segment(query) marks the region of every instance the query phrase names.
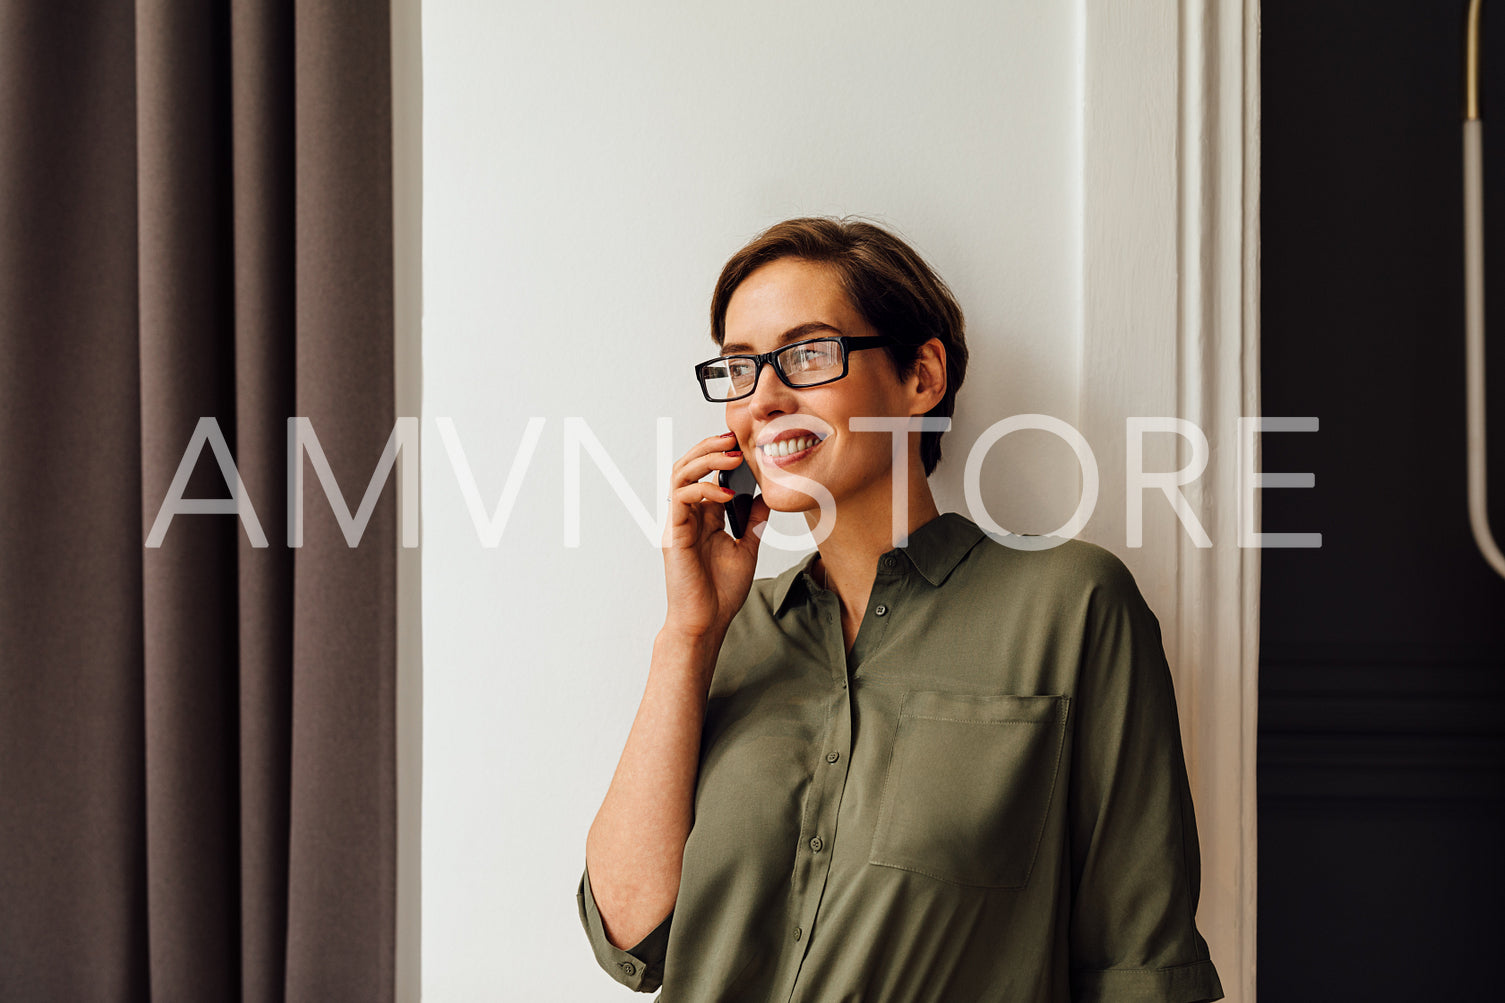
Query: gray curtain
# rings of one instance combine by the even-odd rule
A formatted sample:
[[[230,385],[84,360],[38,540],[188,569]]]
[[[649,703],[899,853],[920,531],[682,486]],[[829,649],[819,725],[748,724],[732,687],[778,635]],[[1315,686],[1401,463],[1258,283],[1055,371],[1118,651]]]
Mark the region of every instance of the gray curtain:
[[[308,416],[353,512],[393,426],[389,10],[383,0],[305,0],[281,2],[9,0],[0,6],[0,1001],[391,1001],[395,888],[395,488],[387,484],[359,546],[350,548],[310,471],[303,547],[287,547],[287,418]],[[218,419],[271,546],[255,549],[233,515],[179,515],[159,550],[144,543],[200,415]],[[206,448],[188,485],[187,498],[227,498],[217,463]]]

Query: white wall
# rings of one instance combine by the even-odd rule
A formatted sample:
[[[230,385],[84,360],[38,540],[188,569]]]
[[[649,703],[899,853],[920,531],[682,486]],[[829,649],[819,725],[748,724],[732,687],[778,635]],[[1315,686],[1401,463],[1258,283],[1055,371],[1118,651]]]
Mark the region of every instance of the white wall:
[[[621,1000],[625,993],[595,966],[575,912],[586,830],[605,790],[641,693],[652,639],[664,616],[661,556],[587,454],[581,462],[580,546],[564,546],[564,419],[582,417],[649,513],[657,513],[665,482],[655,464],[657,418],[673,418],[673,457],[722,427],[722,409],[701,400],[689,367],[716,353],[706,323],[709,292],[724,259],[763,226],[793,214],[858,213],[880,219],[908,237],[951,284],[967,314],[973,361],[960,395],[951,452],[933,479],[941,508],[966,511],[960,480],[966,445],[986,426],[1010,414],[1040,411],[1077,422],[1081,329],[1081,31],[1074,3],[618,4],[597,0],[528,5],[429,0],[422,4],[423,68],[423,702],[422,985],[427,1002]],[[1049,532],[1076,508],[1078,476],[1068,448],[1032,431],[1000,442],[982,470],[990,514],[1012,531]],[[481,546],[436,427],[439,416],[453,417],[486,509],[496,506],[530,417],[545,421],[499,546]],[[775,575],[799,555],[764,547],[759,575]]]

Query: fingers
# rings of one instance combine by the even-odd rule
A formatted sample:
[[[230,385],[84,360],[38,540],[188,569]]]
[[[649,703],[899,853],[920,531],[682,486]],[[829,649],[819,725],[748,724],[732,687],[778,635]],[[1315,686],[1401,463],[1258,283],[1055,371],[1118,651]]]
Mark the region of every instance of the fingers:
[[[726,494],[725,499],[717,499],[721,504],[706,504],[697,506],[700,512],[702,538],[707,539],[713,534],[726,530],[725,500],[732,498],[731,494]]]
[[[676,471],[687,463],[710,453],[740,448],[734,435],[730,433],[724,433],[720,435],[705,438],[686,451],[674,465]]]
[[[704,501],[724,503],[733,497],[733,492],[709,481],[695,481],[676,488],[671,494],[671,501],[678,504],[688,504]]]
[[[743,460],[737,441],[730,433],[703,439],[683,455],[673,466],[669,485],[671,500],[685,502],[703,500],[707,497],[712,497],[717,501],[724,501],[718,485],[713,482],[711,486],[719,489],[715,496],[677,495],[680,490],[700,481],[714,470],[731,470],[740,465]]]
[[[674,467],[671,474],[671,487],[676,488],[685,484],[700,480],[713,471],[735,469],[743,460],[743,455],[736,447],[735,440],[727,439],[720,450],[714,447],[705,451],[694,450],[683,457]]]
[[[718,455],[727,450],[738,450],[740,447],[734,435],[729,432],[721,435],[708,437],[697,443],[684,453],[674,464],[673,472],[676,476],[686,467],[709,456]]]
[[[718,528],[723,517],[724,503],[734,496],[731,491],[709,481],[698,481],[678,487],[669,496],[670,508],[660,546],[665,549],[675,546],[692,547],[705,538],[707,530],[713,532]],[[717,504],[698,504],[702,502],[713,502]]]

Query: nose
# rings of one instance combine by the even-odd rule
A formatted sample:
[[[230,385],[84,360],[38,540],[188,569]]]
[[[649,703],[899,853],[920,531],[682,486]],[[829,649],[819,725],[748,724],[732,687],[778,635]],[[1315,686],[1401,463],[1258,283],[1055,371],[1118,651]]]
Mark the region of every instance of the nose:
[[[753,418],[761,422],[784,413],[796,406],[795,391],[782,381],[771,363],[764,366],[758,375],[753,393],[739,403],[745,404]]]

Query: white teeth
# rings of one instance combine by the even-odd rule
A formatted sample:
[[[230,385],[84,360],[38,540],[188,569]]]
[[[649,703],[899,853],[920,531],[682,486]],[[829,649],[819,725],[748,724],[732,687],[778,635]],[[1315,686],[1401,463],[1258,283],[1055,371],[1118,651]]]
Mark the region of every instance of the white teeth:
[[[812,447],[820,440],[812,435],[780,441],[760,447],[766,455],[781,457],[790,455]]]

